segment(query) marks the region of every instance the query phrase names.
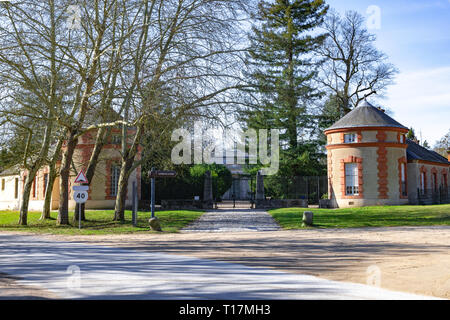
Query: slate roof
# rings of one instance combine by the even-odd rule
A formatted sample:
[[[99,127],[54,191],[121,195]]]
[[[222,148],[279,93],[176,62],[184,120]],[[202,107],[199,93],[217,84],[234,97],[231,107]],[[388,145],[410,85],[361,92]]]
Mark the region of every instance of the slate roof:
[[[400,128],[408,130],[407,128],[389,116],[384,112],[375,107],[365,100],[362,104],[355,108],[346,115],[339,120],[330,127],[325,130],[325,132],[329,130],[338,129],[350,128],[367,127],[391,127]]]
[[[0,175],[1,176],[10,176],[19,175],[20,173],[20,166],[18,165],[5,169],[1,170]]]
[[[408,143],[407,152],[407,160],[422,160],[436,162],[450,165],[450,162],[444,157],[436,152],[427,149],[423,147],[411,140],[407,139],[406,140],[407,145]]]

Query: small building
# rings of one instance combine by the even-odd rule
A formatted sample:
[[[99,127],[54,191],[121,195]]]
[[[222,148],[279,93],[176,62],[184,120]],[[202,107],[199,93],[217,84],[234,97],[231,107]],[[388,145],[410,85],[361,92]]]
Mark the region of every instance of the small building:
[[[88,200],[85,205],[87,209],[113,209],[115,206],[115,201],[117,193],[117,187],[120,173],[121,149],[121,129],[117,128],[112,128],[111,133],[107,138],[107,142],[103,147],[99,157],[99,162],[95,171],[94,178],[90,181],[89,196]],[[17,165],[16,167],[0,172],[0,210],[19,210],[23,190],[27,172]],[[88,164],[95,144],[96,130],[91,130],[80,137],[73,156],[73,166],[70,174],[69,187],[69,209],[73,210],[76,204],[72,197],[73,192],[72,188],[75,179],[79,170],[85,170]],[[41,211],[43,208],[48,178],[49,170],[48,166],[43,166],[38,172],[33,183],[30,196],[29,211]],[[126,206],[131,206],[132,196],[132,184],[136,182],[138,194],[138,199],[140,199],[141,182],[141,168],[139,165],[131,174],[128,182]],[[56,210],[59,208],[60,190],[59,186],[60,182],[58,176],[55,181],[52,193],[51,210]],[[141,150],[139,146],[136,161],[140,160],[141,156]],[[133,129],[129,129],[129,136],[132,137]],[[59,167],[60,163],[59,161],[56,166]]]
[[[435,152],[422,147],[416,142],[406,139],[407,128],[386,114],[383,109],[374,107],[366,101],[350,112],[324,131],[327,137],[328,194],[332,207],[351,207],[381,205],[394,205],[428,203],[435,203],[441,201],[448,201],[448,178],[450,174],[450,164],[449,160]]]

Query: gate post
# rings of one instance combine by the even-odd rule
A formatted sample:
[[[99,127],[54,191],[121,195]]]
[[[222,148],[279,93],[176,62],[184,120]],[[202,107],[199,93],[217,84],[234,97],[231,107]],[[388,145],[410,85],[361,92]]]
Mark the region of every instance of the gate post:
[[[205,203],[209,203],[213,201],[212,178],[211,173],[210,171],[206,171],[205,174],[204,187],[203,202]]]
[[[264,192],[264,183],[263,176],[260,171],[257,172],[256,181],[256,200],[263,200],[265,199]]]

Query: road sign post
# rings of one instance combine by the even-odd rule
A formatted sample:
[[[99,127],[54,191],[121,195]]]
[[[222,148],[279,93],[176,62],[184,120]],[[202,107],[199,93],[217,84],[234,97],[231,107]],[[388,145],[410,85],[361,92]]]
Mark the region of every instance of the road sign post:
[[[79,217],[79,229],[81,229],[81,204],[85,203],[86,202],[88,198],[88,194],[86,189],[78,190],[76,189],[81,189],[78,187],[89,187],[87,186],[74,186],[73,188],[74,192],[73,195],[75,202],[79,204],[79,213],[78,211]]]
[[[155,217],[154,213],[155,209],[155,174],[151,174],[151,218],[153,218]],[[154,173],[154,169],[153,167],[151,172]]]
[[[76,203],[78,203],[79,213],[78,211],[79,219],[79,229],[81,229],[81,218],[82,204],[83,204],[87,201],[88,197],[88,193],[89,187],[88,185],[77,185],[72,187],[73,191],[73,197]],[[77,183],[89,183],[83,170],[80,170],[74,182]]]

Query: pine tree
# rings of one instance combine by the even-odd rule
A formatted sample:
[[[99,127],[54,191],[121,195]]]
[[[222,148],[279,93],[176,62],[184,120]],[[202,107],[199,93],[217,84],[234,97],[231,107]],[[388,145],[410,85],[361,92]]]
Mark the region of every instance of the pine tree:
[[[414,129],[411,127],[408,132],[406,136],[407,139],[413,140],[417,140],[417,137],[416,137]]]
[[[310,53],[324,42],[325,35],[312,35],[312,31],[321,24],[328,8],[322,0],[309,1],[305,0],[277,0],[272,3],[265,1],[260,1],[256,17],[258,24],[252,28],[250,55],[249,62],[252,69],[250,80],[254,86],[256,95],[260,98],[258,106],[249,109],[242,113],[242,118],[248,127],[257,128],[278,128],[283,130],[280,140],[285,143],[289,150],[296,150],[298,145],[299,129],[308,126],[307,103],[321,94],[312,86],[311,81],[317,74],[317,62]]]

